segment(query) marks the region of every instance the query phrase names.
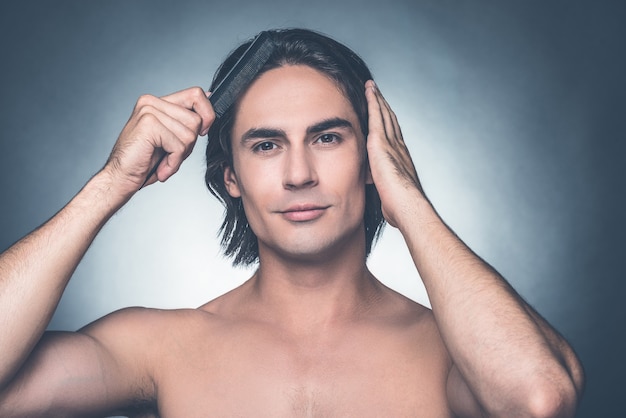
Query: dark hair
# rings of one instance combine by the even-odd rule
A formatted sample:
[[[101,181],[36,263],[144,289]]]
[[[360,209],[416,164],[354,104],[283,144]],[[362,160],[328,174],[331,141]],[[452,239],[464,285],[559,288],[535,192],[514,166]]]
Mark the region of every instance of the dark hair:
[[[335,82],[352,104],[359,120],[360,127],[366,139],[368,132],[368,117],[364,83],[373,77],[366,65],[359,56],[342,44],[322,34],[307,29],[283,29],[268,31],[275,44],[275,48],[264,66],[258,73],[256,77],[269,70],[287,65],[306,65],[321,72]],[[226,189],[223,176],[224,168],[233,164],[231,144],[231,134],[234,121],[235,104],[213,123],[208,132],[208,144],[206,150],[207,167],[205,181],[209,191],[225,205],[224,219],[220,229],[222,247],[226,256],[233,257],[233,265],[249,265],[258,261],[258,239],[250,227],[240,198],[232,198]],[[373,184],[367,184],[365,194],[364,222],[366,238],[366,256],[370,253],[373,243],[381,231],[384,222],[379,195]],[[251,40],[237,47],[224,61],[217,71],[213,79],[210,91],[225,77],[250,44]]]

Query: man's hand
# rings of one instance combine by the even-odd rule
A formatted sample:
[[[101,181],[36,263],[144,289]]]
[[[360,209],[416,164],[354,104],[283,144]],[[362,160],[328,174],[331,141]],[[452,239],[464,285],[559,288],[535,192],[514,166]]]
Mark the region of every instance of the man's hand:
[[[369,133],[367,141],[367,147],[369,162],[372,178],[382,201],[383,215],[390,225],[397,227],[401,214],[409,203],[406,198],[410,196],[423,197],[423,192],[412,160],[403,138],[397,118],[373,81],[369,80],[366,84],[366,95],[368,102],[369,124]]]
[[[108,172],[123,192],[129,194],[136,192],[143,184],[154,165],[159,164],[155,173],[147,180],[146,184],[151,184],[157,181],[165,181],[177,171],[184,160],[191,152],[199,135],[205,135],[215,118],[215,114],[205,92],[198,86],[159,98],[149,95],[144,95],[139,98],[130,118],[120,135],[103,170]],[[166,156],[161,160],[164,152]]]

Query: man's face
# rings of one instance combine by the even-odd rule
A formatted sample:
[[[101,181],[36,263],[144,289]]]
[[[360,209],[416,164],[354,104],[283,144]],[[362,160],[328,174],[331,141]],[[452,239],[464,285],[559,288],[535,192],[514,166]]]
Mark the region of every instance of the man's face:
[[[238,104],[232,133],[233,169],[229,167],[225,170],[224,181],[232,197],[241,197],[249,223],[259,240],[260,255],[272,251],[282,256],[315,260],[349,247],[359,248],[360,239],[364,247],[363,217],[365,189],[364,185],[369,176],[365,161],[365,143],[356,114],[350,102],[334,83],[323,74],[307,66],[285,66],[265,72],[251,85]]]

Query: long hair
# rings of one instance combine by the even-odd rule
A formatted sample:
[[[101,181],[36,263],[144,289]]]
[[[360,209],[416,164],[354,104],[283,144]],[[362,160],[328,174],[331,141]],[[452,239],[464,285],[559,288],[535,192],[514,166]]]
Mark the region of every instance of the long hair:
[[[287,65],[306,65],[321,72],[335,82],[351,103],[359,120],[360,127],[366,139],[368,132],[368,117],[364,83],[373,77],[366,65],[358,55],[342,44],[320,33],[304,29],[283,29],[268,31],[276,47],[256,77],[269,70]],[[208,131],[208,144],[206,150],[207,167],[205,177],[205,181],[209,190],[225,207],[224,219],[220,229],[222,246],[225,256],[233,258],[233,265],[248,266],[258,261],[258,239],[250,227],[240,198],[232,198],[225,187],[223,173],[226,166],[233,167],[231,136],[236,105],[234,105],[216,120]],[[365,194],[364,224],[366,239],[366,256],[370,253],[373,243],[379,234],[384,224],[380,198],[374,184],[367,184]],[[211,90],[225,77],[250,44],[251,40],[237,47],[224,61],[217,71],[213,79]]]

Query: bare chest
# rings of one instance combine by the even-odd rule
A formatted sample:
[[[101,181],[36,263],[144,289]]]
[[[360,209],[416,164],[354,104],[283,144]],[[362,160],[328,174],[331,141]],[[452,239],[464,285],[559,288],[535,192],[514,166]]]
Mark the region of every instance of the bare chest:
[[[439,355],[429,352],[429,345],[409,347],[405,341],[389,340],[373,340],[365,336],[328,341],[312,339],[297,345],[283,339],[262,337],[253,332],[242,335],[230,335],[203,350],[195,350],[184,356],[173,356],[159,382],[158,397],[159,410],[162,417],[240,417],[257,416],[288,417],[378,417],[383,416],[406,417],[445,417],[450,415],[445,398],[445,384],[446,366]]]

